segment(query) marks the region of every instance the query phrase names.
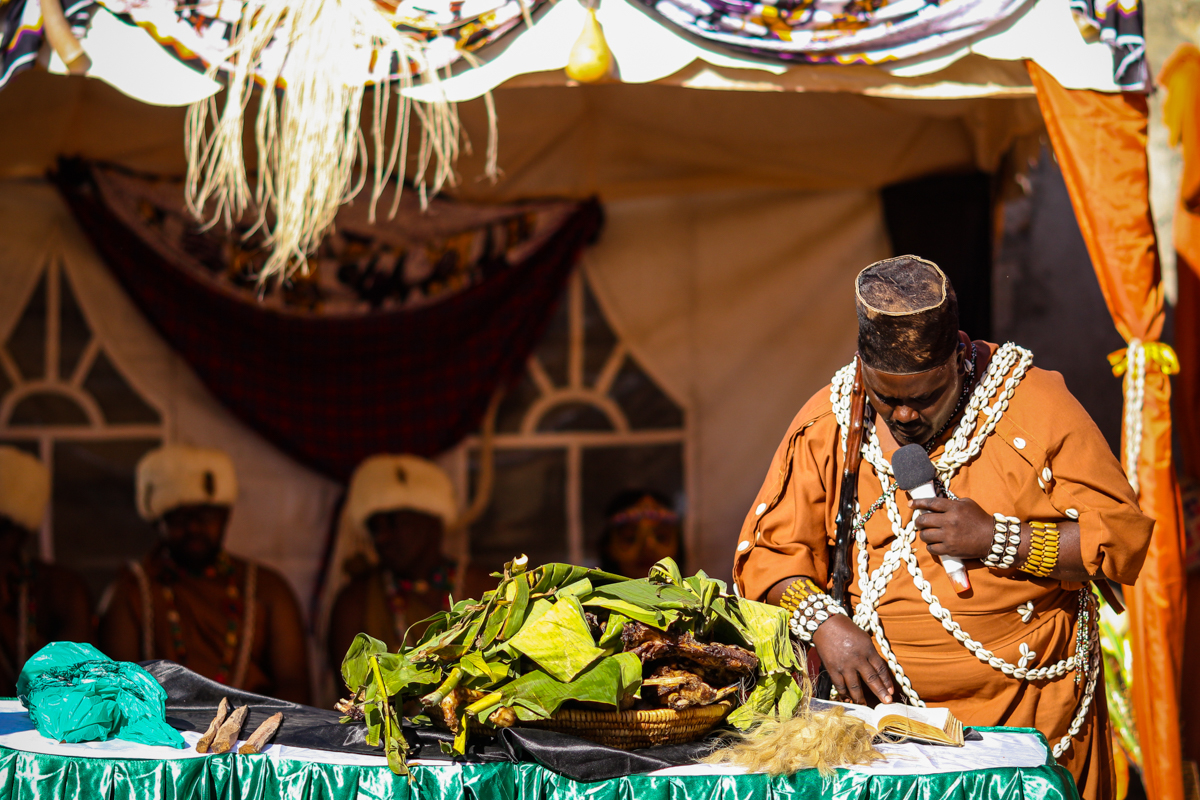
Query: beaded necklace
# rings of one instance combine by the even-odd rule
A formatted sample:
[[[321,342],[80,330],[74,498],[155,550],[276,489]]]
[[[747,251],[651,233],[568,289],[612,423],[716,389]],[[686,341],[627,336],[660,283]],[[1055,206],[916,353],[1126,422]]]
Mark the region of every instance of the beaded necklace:
[[[455,579],[455,570],[453,566],[443,565],[433,571],[428,579],[397,579],[391,570],[385,568],[381,571],[385,594],[392,617],[393,627],[398,641],[403,642],[409,626],[407,617],[408,595],[434,593],[437,608],[448,611],[450,595]]]
[[[1086,687],[1067,734],[1052,748],[1056,758],[1065,753],[1085,722],[1099,675],[1095,599],[1090,589],[1080,590],[1075,654],[1052,665],[1030,668],[1037,655],[1025,642],[1020,645],[1021,660],[1015,665],[1001,658],[972,638],[940,603],[919,566],[915,548],[916,532],[915,519],[904,526],[895,496],[897,487],[889,464],[883,455],[874,421],[869,420],[861,451],[884,487],[882,498],[895,536],[880,565],[873,573],[869,568],[865,519],[881,506],[877,500],[865,517],[856,511],[855,540],[858,550],[860,600],[855,610],[854,621],[863,630],[873,634],[881,652],[905,695],[916,706],[924,705],[889,645],[877,610],[888,584],[902,563],[906,566],[931,615],[974,656],[998,671],[1020,680],[1037,681],[1060,678],[1069,671],[1086,672]],[[963,417],[934,466],[940,481],[947,489],[957,471],[979,455],[986,440],[994,431],[1016,389],[1032,363],[1032,353],[1009,342],[998,349],[973,392]],[[831,387],[831,402],[841,433],[841,447],[845,454],[850,416],[850,399],[856,365],[855,361],[835,374]],[[981,413],[985,417],[976,431]]]
[[[224,579],[225,585],[221,606],[226,625],[221,663],[213,679],[222,684],[228,684],[231,678],[238,652],[239,632],[245,611],[245,605],[236,578],[235,566],[226,553],[221,552],[214,563],[203,570],[203,577],[208,580]],[[181,571],[164,549],[162,591],[175,662],[186,666],[188,653],[173,587],[181,578]]]
[[[977,355],[976,345],[971,342],[971,353],[968,363],[967,368],[955,407],[941,428],[923,446],[927,453],[932,454],[938,442],[958,416],[966,399],[971,393]]]

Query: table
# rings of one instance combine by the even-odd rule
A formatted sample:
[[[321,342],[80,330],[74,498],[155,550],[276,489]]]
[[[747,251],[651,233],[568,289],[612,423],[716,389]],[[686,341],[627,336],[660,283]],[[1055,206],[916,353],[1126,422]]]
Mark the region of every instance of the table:
[[[578,783],[531,763],[454,764],[445,762],[412,762],[412,783],[390,772],[383,758],[272,745],[259,755],[199,755],[195,751],[139,745],[121,741],[63,745],[37,734],[20,704],[0,700],[0,800],[67,798],[245,800],[284,798],[299,800],[373,800],[380,797],[419,800],[538,800],[551,797],[572,800],[733,800],[801,798],[916,800],[993,798],[997,800],[1079,800],[1071,775],[1051,762],[1044,738],[1034,730],[1009,728],[981,729],[984,739],[960,749],[897,745],[881,747],[888,759],[872,765],[838,770],[835,777],[826,780],[813,769],[777,779],[730,768],[692,765],[593,783]],[[200,734],[183,734],[192,745]]]

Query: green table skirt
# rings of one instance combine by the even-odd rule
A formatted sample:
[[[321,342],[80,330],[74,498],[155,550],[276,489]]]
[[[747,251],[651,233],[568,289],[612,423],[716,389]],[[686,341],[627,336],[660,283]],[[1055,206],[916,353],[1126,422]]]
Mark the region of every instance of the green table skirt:
[[[1049,763],[1038,768],[998,769],[924,775],[876,775],[840,770],[834,778],[824,779],[813,769],[777,779],[762,775],[629,776],[595,783],[577,783],[533,764],[469,764],[447,768],[414,766],[411,784],[383,767],[344,766],[236,754],[172,761],[91,758],[39,754],[0,748],[0,800],[51,800],[83,798],[102,800],[146,800],[152,798],[199,800],[240,799],[349,800],[383,798],[434,800],[535,800],[549,797],[585,800],[748,800],[752,798],[825,798],[841,800],[1079,800],[1074,782],[1065,769]]]

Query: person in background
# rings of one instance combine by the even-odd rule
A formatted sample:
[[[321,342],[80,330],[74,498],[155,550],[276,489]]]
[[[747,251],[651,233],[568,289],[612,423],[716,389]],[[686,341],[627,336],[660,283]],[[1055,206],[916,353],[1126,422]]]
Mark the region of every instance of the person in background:
[[[101,649],[116,660],[137,661],[163,658],[175,661],[204,676],[229,686],[305,704],[311,693],[305,632],[297,602],[283,576],[263,566],[232,556],[223,548],[230,512],[239,492],[233,464],[225,452],[171,444],[146,454],[137,466],[137,504],[140,515],[157,527],[162,541],[140,561],[130,563],[118,576],[103,610],[100,631]]]
[[[0,619],[0,696],[14,697],[17,679],[26,659],[51,641],[91,642],[93,638],[93,615],[86,585],[78,575],[64,568],[38,560],[31,555],[31,546],[42,523],[50,497],[51,481],[49,471],[38,459],[13,447],[1,446],[0,451]]]
[[[684,550],[680,515],[672,510],[669,499],[659,493],[644,489],[623,491],[612,500],[606,512],[606,525],[599,546],[602,570],[632,578],[645,578],[651,567],[661,559],[670,557],[683,566]]]
[[[449,610],[450,596],[478,597],[496,583],[481,572],[464,572],[465,558],[454,559],[445,555],[445,535],[457,520],[457,506],[451,479],[439,466],[421,457],[405,455],[376,455],[362,462],[352,476],[330,563],[330,576],[322,597],[321,619],[329,664],[336,673],[355,635],[362,631],[386,643],[393,652],[413,629],[407,640],[411,644],[421,632],[414,625],[440,610]]]

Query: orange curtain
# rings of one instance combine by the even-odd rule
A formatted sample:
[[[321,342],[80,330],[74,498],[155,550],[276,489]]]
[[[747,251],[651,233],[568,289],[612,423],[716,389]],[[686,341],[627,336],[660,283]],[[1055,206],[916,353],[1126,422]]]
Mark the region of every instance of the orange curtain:
[[[1164,323],[1163,292],[1148,194],[1147,103],[1141,94],[1109,94],[1065,89],[1033,61],[1027,63],[1039,102],[1098,280],[1116,328],[1126,341],[1155,345]],[[1157,521],[1144,567],[1135,586],[1127,590],[1133,655],[1132,692],[1147,791],[1151,800],[1183,800],[1179,702],[1185,618],[1184,549],[1178,491],[1171,446],[1170,382],[1154,358],[1147,358],[1142,419],[1143,438],[1136,468],[1141,508]],[[1126,441],[1131,432],[1128,422],[1122,436]],[[1161,353],[1155,346],[1148,353]]]
[[[1181,369],[1176,385],[1175,403],[1183,467],[1192,479],[1200,478],[1200,49],[1188,43],[1179,47],[1164,66],[1157,81],[1167,89],[1163,110],[1172,146],[1182,146],[1183,162],[1179,199],[1174,214],[1174,242],[1177,258],[1178,295],[1175,318],[1175,338]],[[1200,665],[1200,573],[1189,578],[1189,604],[1193,613],[1188,616],[1183,665],[1186,674],[1199,674]],[[1200,762],[1200,691],[1184,694],[1182,711],[1185,755],[1191,760]]]

